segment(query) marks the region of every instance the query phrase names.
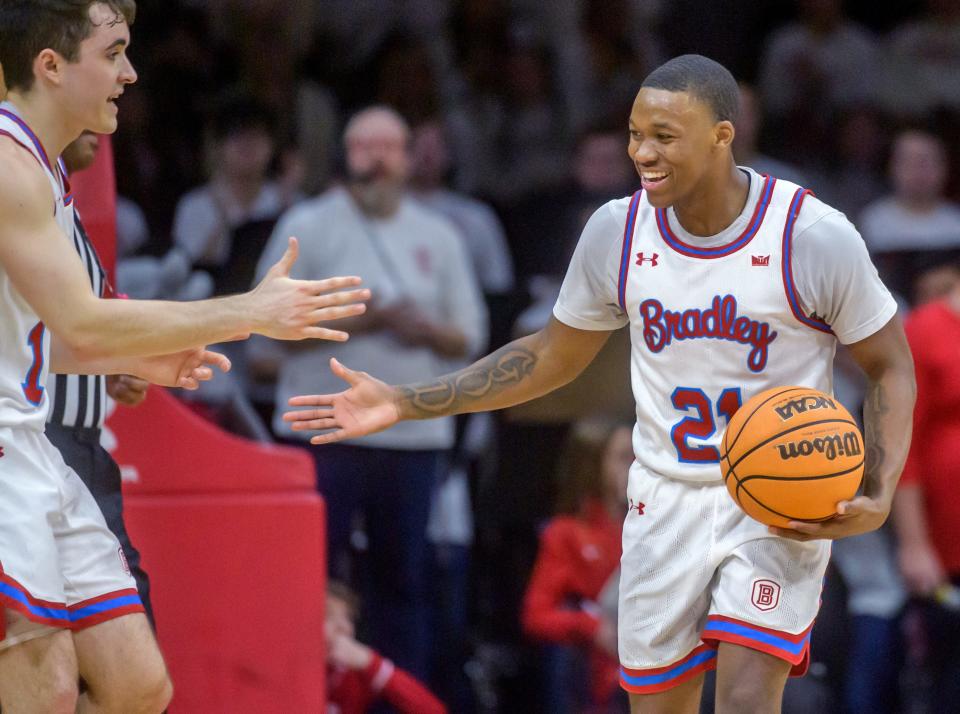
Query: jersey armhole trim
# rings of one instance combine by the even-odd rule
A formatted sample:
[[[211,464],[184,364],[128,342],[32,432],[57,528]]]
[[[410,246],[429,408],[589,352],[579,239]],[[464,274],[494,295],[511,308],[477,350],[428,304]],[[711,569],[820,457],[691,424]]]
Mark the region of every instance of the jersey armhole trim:
[[[798,187],[790,204],[783,234],[782,253],[782,272],[785,295],[795,318],[800,322],[810,328],[828,334],[834,334],[829,324],[820,319],[805,315],[801,308],[792,270],[792,256],[791,252],[794,227],[806,195],[814,195],[811,191]]]
[[[642,188],[634,194],[629,205],[625,226],[622,244],[620,267],[618,281],[618,302],[622,310],[626,315],[626,293],[627,279],[632,251],[632,245]]]

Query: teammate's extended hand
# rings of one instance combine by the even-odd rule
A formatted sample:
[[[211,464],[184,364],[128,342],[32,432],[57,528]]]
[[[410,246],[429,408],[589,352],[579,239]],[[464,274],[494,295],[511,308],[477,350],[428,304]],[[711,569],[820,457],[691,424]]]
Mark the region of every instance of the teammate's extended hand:
[[[249,295],[252,320],[257,333],[277,339],[296,340],[311,338],[345,341],[349,337],[346,332],[319,327],[316,323],[360,315],[365,311],[364,301],[370,298],[370,291],[366,289],[342,290],[360,285],[360,277],[338,277],[322,280],[298,280],[290,278],[290,271],[298,256],[298,245],[296,239],[291,237],[286,251],[279,261],[271,267],[260,283]]]
[[[195,390],[199,388],[200,382],[212,379],[214,367],[226,373],[231,367],[230,361],[225,355],[202,348],[197,348],[166,355],[146,357],[139,360],[136,371],[138,376],[152,383],[164,386]]]
[[[886,521],[890,509],[877,500],[864,496],[859,496],[851,500],[837,503],[837,516],[828,521],[817,523],[808,523],[791,521],[788,529],[773,527],[769,527],[770,533],[793,540],[806,541],[817,539],[836,539],[848,537],[875,530]]]
[[[397,392],[394,388],[364,372],[350,370],[335,359],[330,359],[331,371],[350,385],[348,390],[335,394],[292,397],[289,401],[289,406],[318,408],[288,412],[283,415],[284,421],[290,422],[294,431],[328,431],[310,439],[312,444],[325,444],[358,437],[384,430],[400,420],[399,410],[395,400]]]

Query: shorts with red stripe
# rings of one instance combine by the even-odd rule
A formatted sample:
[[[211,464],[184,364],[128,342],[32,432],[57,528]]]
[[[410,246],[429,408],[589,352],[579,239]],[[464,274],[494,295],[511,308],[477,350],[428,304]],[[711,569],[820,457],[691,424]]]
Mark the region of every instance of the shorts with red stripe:
[[[29,429],[0,428],[0,611],[0,650],[55,629],[79,630],[126,614],[143,612],[143,607],[116,537],[109,531],[93,496],[42,433]]]
[[[747,517],[733,502],[722,482],[685,482],[652,475],[633,464],[627,493],[633,503],[644,503],[643,509],[630,509],[624,525],[619,612],[619,643],[622,687],[634,694],[652,694],[670,689],[716,666],[718,643],[725,642],[764,652],[791,663],[793,675],[801,675],[808,665],[810,632],[819,607],[824,572],[830,555],[830,541],[796,542],[771,535],[765,526]]]

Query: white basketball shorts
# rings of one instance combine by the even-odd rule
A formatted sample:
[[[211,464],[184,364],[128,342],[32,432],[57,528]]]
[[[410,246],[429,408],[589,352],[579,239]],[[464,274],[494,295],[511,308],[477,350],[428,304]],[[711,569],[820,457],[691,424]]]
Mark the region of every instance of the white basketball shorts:
[[[619,652],[622,688],[639,695],[664,691],[715,667],[718,643],[727,642],[762,651],[792,663],[794,675],[802,675],[808,665],[810,631],[819,606],[824,574],[830,555],[830,541],[818,540],[802,543],[771,535],[765,526],[745,515],[734,503],[722,482],[698,483],[675,480],[650,474],[634,462],[628,484],[629,511],[624,524],[619,609]]]
[[[118,541],[109,530],[93,497],[75,472],[66,465],[57,450],[42,434],[32,430],[2,427],[0,431],[0,610],[0,649],[35,636],[35,631],[50,628],[77,630],[126,614],[143,611],[134,580],[130,575]]]

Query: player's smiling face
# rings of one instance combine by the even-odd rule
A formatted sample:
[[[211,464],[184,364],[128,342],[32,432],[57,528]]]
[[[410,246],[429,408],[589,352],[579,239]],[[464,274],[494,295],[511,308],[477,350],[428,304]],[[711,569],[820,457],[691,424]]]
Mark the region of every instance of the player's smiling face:
[[[709,105],[687,92],[676,92],[646,87],[640,90],[633,105],[629,123],[630,135],[628,153],[640,176],[642,185],[650,203],[657,208],[665,208],[682,200],[693,192],[718,156],[718,127],[733,132],[729,122],[717,122]]]
[[[116,102],[126,85],[136,81],[137,75],[126,54],[130,39],[129,27],[124,18],[105,4],[99,3],[90,6],[90,15],[93,26],[91,33],[80,43],[79,56],[75,62],[67,62],[64,66],[61,85],[65,101],[65,111],[78,123],[86,129],[99,133],[111,133],[116,130],[118,109]]]

